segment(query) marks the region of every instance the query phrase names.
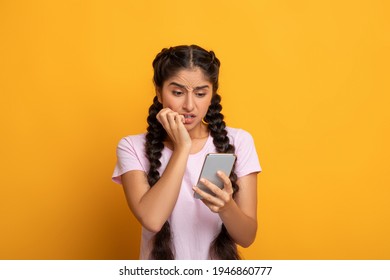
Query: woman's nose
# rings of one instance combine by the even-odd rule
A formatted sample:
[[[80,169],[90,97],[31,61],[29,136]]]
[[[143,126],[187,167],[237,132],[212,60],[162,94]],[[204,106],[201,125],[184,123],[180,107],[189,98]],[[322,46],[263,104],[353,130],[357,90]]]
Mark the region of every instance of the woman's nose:
[[[188,111],[189,111],[193,110],[194,106],[194,102],[192,94],[187,94],[184,102],[183,107]]]

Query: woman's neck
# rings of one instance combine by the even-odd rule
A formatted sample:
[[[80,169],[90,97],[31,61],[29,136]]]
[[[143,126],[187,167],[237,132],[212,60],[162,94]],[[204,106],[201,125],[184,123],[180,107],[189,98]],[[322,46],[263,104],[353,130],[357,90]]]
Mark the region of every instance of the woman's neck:
[[[209,133],[208,126],[202,123],[200,123],[199,126],[195,127],[190,131],[188,131],[189,134],[191,139],[195,140],[198,139],[203,139],[208,137]]]

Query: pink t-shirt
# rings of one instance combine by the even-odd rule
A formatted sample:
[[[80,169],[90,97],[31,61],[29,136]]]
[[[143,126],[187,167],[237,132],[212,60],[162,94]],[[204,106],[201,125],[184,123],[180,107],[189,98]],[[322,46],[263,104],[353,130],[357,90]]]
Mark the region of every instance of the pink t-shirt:
[[[213,143],[213,139],[210,134],[202,150],[195,154],[190,153],[177,202],[169,219],[173,240],[175,259],[190,260],[188,259],[200,260],[209,259],[209,248],[211,243],[220,231],[222,222],[218,214],[212,212],[198,199],[194,198],[192,188],[197,182],[202,166],[206,154],[217,152]],[[132,170],[140,170],[147,173],[149,169],[149,162],[146,157],[144,152],[145,134],[139,134],[122,138],[119,143],[117,149],[117,161],[112,178],[114,182],[121,184],[121,175]],[[235,145],[235,153],[237,157],[235,172],[239,178],[248,174],[260,172],[261,169],[252,136],[244,130],[227,127],[228,136],[231,144]],[[149,259],[149,254],[151,250],[151,242],[154,234],[146,229],[142,227],[142,233],[140,253],[140,259]],[[162,152],[161,160],[161,166],[158,171],[162,174],[165,169],[172,154],[172,150],[165,147]]]

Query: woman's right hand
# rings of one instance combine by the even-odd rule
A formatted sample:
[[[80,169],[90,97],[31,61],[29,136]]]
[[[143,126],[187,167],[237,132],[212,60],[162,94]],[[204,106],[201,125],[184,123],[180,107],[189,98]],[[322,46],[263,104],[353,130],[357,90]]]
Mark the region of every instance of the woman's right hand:
[[[191,148],[191,144],[192,144],[190,136],[187,130],[184,125],[185,121],[184,116],[177,113],[169,108],[163,108],[156,116],[157,120],[162,124],[174,146],[174,149],[181,148]]]

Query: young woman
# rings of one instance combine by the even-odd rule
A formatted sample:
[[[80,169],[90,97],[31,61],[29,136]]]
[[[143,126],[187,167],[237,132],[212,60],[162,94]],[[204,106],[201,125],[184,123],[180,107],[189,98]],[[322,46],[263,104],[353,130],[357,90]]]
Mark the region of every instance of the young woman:
[[[114,181],[123,185],[126,198],[131,211],[142,225],[142,238],[140,252],[140,259],[240,259],[236,244],[247,247],[253,243],[257,229],[257,173],[261,171],[254,143],[250,134],[243,130],[226,127],[221,110],[221,96],[217,93],[220,62],[212,51],[207,51],[196,45],[178,46],[162,50],[156,57],[153,62],[156,95],[149,110],[147,133],[125,137],[120,140],[117,149],[117,162],[113,176]],[[203,182],[216,196],[210,195],[195,187],[206,153],[236,153],[237,159],[232,174],[218,173],[224,185],[222,190],[206,180]],[[194,199],[194,192],[200,194],[204,199]]]

